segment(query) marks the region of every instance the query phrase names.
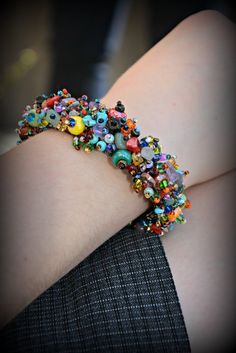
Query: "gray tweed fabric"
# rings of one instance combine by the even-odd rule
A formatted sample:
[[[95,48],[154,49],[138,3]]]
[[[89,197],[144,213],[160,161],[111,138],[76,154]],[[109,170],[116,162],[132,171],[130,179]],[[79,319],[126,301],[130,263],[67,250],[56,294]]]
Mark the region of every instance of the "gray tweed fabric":
[[[146,234],[128,225],[121,230],[97,249],[82,262],[36,299],[1,331],[1,346],[4,352],[38,352],[77,353],[102,352],[127,353],[131,352],[150,353],[154,352],[179,353],[190,352],[190,347],[183,317],[171,273],[160,239],[150,234]]]

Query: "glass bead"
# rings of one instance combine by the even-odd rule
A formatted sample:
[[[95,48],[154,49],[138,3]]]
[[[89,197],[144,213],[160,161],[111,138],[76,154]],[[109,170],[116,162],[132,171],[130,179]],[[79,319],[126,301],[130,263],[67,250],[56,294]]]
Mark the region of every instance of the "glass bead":
[[[145,159],[149,161],[151,161],[154,156],[154,152],[153,151],[150,147],[146,146],[148,147],[143,147],[141,150],[141,156]]]
[[[144,190],[144,196],[149,199],[150,197],[154,195],[154,190],[152,188],[148,187],[147,186]]]

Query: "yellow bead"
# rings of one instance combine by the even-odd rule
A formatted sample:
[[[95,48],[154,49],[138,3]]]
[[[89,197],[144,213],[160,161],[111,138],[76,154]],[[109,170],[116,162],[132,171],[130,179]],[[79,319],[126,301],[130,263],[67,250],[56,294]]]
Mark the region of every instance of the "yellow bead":
[[[42,121],[42,125],[45,126],[47,126],[49,124],[47,120],[43,119]]]
[[[67,125],[63,124],[65,123],[59,122],[56,127],[56,129],[62,132],[66,131],[67,127]]]
[[[76,135],[78,135],[82,133],[85,129],[85,124],[83,122],[82,117],[78,116],[72,116],[72,117],[75,121],[75,125],[73,126],[68,126],[68,130],[71,134]]]
[[[139,154],[133,153],[132,156],[133,163],[136,167],[137,166],[143,162],[143,159],[141,155]]]
[[[91,151],[92,150],[88,147],[85,147],[84,150],[85,152],[90,153]]]
[[[143,184],[142,183],[140,179],[138,179],[135,183],[136,186],[139,187]]]
[[[153,149],[154,153],[156,154],[160,153],[160,148],[157,147]]]

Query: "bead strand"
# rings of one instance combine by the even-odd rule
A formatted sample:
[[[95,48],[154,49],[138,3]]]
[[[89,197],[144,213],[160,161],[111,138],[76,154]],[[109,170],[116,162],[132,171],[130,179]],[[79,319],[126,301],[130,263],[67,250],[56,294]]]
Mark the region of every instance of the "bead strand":
[[[91,102],[85,94],[78,98],[73,98],[66,88],[50,96],[42,95],[36,98],[32,106],[26,106],[22,115],[22,119],[18,121],[18,127],[16,131],[20,138],[17,142],[18,144],[27,139],[50,128],[54,128],[62,132],[67,132],[73,136],[72,144],[76,150],[83,150],[88,153],[94,150],[107,154],[111,158],[113,165],[128,172],[131,177],[133,190],[137,193],[142,192],[145,198],[151,202],[151,210],[139,219],[134,226],[144,231],[161,236],[173,229],[175,224],[185,224],[186,220],[183,214],[183,208],[190,208],[191,204],[184,193],[183,177],[190,172],[181,170],[176,161],[176,157],[162,152],[158,137],[147,136],[140,139],[140,128],[137,124],[137,119],[133,119],[127,116],[124,105],[119,100],[114,108],[108,108],[97,99]]]

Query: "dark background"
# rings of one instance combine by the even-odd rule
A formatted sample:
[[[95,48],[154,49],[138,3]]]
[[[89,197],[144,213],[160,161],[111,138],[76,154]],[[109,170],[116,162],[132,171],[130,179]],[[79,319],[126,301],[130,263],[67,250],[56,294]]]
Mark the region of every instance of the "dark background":
[[[232,1],[178,1],[174,2],[153,0],[69,1],[44,0],[38,1],[16,1],[10,0],[1,4],[1,26],[0,39],[1,43],[0,68],[0,120],[1,152],[10,148],[17,138],[14,132],[18,120],[25,105],[32,102],[38,94],[54,92],[65,87],[77,97],[84,93],[94,98],[103,96],[118,76],[123,72],[157,42],[161,39],[182,20],[192,14],[205,9],[214,9],[221,12],[235,23],[236,19]]]

